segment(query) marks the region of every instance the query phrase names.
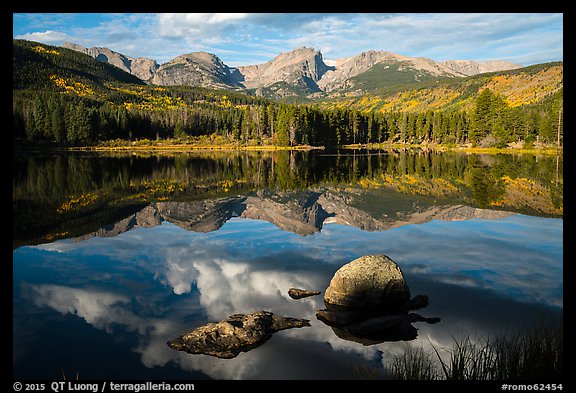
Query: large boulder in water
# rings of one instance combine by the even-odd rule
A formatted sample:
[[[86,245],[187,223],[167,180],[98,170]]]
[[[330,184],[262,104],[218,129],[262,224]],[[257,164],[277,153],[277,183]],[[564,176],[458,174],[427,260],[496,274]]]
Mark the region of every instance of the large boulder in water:
[[[406,312],[410,299],[410,292],[399,266],[386,255],[367,255],[354,260],[340,268],[334,275],[329,286],[325,292],[324,301],[327,309],[337,311],[372,312],[391,314],[402,312]]]
[[[387,341],[412,340],[417,337],[417,330],[411,323],[418,322],[426,322],[431,324],[440,322],[440,318],[427,318],[409,311],[426,307],[428,303],[428,295],[418,295],[410,300],[410,292],[399,266],[391,259],[385,255],[367,255],[359,258],[341,267],[334,275],[325,293],[324,299],[326,310],[317,310],[316,315],[317,319],[332,327],[335,334],[342,339],[358,342],[367,345],[371,345]]]

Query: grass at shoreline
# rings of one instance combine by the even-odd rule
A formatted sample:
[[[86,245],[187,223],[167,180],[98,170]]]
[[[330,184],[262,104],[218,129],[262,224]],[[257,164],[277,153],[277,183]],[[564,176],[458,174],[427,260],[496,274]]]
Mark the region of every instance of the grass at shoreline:
[[[245,146],[223,145],[213,146],[215,145],[195,145],[180,145],[158,146],[151,145],[135,146],[118,146],[114,147],[98,146],[74,147],[63,148],[68,151],[129,151],[140,151],[144,150],[151,151],[159,151],[157,152],[168,151],[172,152],[179,151],[184,152],[196,150],[209,150],[230,151],[234,150],[255,151],[283,151],[298,150],[303,151],[321,149],[317,147],[307,146],[295,146],[291,147],[273,146]]]
[[[433,345],[433,351],[428,352],[421,348],[408,348],[404,354],[394,358],[389,369],[390,379],[405,380],[504,380],[508,381],[531,380],[542,382],[562,381],[563,372],[563,338],[562,321],[559,328],[542,323],[530,330],[504,333],[491,338],[479,338],[468,335],[455,338],[451,348],[438,348]],[[447,357],[441,357],[441,353],[447,354]]]
[[[279,146],[268,143],[258,144],[253,143],[243,144],[225,143],[204,138],[184,140],[173,139],[161,140],[152,140],[146,139],[133,141],[123,140],[114,140],[101,142],[97,145],[89,146],[29,146],[33,148],[52,150],[75,151],[92,151],[99,152],[122,151],[185,152],[197,150],[207,150],[230,151],[238,150],[247,151],[296,151],[325,150],[324,146],[297,145],[293,146]],[[484,147],[471,147],[467,145],[417,144],[387,143],[379,144],[354,144],[335,146],[334,148],[350,150],[357,149],[380,149],[384,150],[395,149],[412,149],[441,151],[451,151],[467,153],[488,154],[528,154],[551,155],[563,155],[563,147],[547,146],[541,146],[529,148],[510,147],[506,148]]]

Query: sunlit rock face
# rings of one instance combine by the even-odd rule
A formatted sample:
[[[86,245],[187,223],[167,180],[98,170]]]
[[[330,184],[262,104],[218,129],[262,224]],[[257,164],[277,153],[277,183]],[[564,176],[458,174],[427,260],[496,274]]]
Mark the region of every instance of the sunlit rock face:
[[[238,71],[242,76],[243,85],[247,88],[259,88],[268,87],[278,83],[296,87],[307,93],[312,93],[320,91],[316,83],[327,71],[333,69],[324,63],[321,52],[311,48],[301,47],[294,50],[282,53],[270,61],[263,64],[244,66],[238,67]],[[289,90],[283,92],[281,88],[280,91],[276,90],[277,94],[281,96],[286,95],[292,95]]]

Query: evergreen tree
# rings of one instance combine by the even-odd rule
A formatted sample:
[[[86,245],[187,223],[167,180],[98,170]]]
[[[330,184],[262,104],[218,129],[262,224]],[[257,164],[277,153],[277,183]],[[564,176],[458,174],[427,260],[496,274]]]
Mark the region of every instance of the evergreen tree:
[[[59,106],[52,110],[51,119],[51,130],[53,138],[55,142],[60,144],[66,141],[66,127],[64,117],[64,110]]]

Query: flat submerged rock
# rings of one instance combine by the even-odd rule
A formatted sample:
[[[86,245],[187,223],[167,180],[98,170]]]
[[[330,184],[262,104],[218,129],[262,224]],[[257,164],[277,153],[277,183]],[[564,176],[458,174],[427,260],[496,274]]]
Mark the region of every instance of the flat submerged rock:
[[[309,320],[289,317],[279,316],[267,311],[260,311],[249,314],[234,314],[219,322],[206,324],[167,342],[167,345],[176,350],[183,351],[193,354],[201,354],[228,359],[236,357],[241,352],[246,352],[263,344],[276,332],[282,330],[310,326]]]

